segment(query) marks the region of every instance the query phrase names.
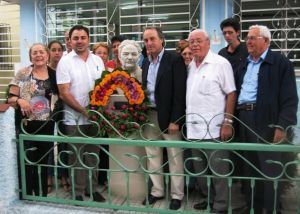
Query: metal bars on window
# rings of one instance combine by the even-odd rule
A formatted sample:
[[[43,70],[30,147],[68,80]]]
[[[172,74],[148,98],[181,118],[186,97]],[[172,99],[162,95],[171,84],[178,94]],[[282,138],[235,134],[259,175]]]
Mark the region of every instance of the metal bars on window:
[[[63,41],[65,31],[69,30],[73,26],[77,24],[83,25],[89,28],[90,34],[90,41],[91,45],[97,42],[107,42],[107,20],[108,16],[107,11],[107,0],[66,0],[62,1],[58,0],[48,0],[46,7],[46,21],[47,35],[48,41],[56,39],[57,40]]]
[[[170,50],[175,50],[176,45],[177,41],[183,38],[187,38],[191,28],[192,27],[191,22],[198,23],[198,17],[193,16],[196,10],[200,9],[196,6],[198,1],[194,1],[178,0],[176,2],[168,0],[133,0],[131,1],[120,1],[119,13],[120,33],[130,39],[133,39],[138,41],[142,41],[142,34],[144,27],[149,26],[157,26],[161,27],[166,38],[166,48]]]
[[[20,6],[16,4],[9,3],[5,1],[0,1],[0,15],[1,13],[0,22],[0,101],[1,103],[5,102],[6,98],[6,93],[8,84],[13,77],[15,68],[20,61],[20,40],[19,36],[20,32]]]
[[[265,25],[271,30],[272,39],[271,46],[270,46],[272,50],[279,51],[283,54],[287,56],[293,63],[295,68],[296,74],[300,75],[300,0],[234,0],[235,12],[239,15],[241,19],[242,29],[242,38],[244,38],[247,34],[249,26],[256,24],[260,24]]]

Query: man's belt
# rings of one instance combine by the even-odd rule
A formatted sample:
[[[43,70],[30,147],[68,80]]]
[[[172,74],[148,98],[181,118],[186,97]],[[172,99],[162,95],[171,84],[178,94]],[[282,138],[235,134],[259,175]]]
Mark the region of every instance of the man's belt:
[[[242,110],[251,111],[255,109],[256,108],[256,104],[254,103],[244,103],[246,104],[242,104],[238,105],[236,109],[238,110]]]

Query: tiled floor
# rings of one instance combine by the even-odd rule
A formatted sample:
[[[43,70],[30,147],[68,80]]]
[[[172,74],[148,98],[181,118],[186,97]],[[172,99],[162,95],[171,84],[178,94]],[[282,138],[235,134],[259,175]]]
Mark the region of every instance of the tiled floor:
[[[285,214],[296,214],[298,208],[298,214],[300,211],[300,182],[297,183],[295,182],[288,191],[287,191],[282,195],[281,199],[284,210],[282,213]],[[189,194],[189,198],[188,203],[186,198],[184,198],[182,206],[180,210],[189,211],[195,211],[193,207],[198,201],[198,196],[195,190]],[[71,199],[71,192],[65,192],[61,186],[57,192],[53,191],[47,197],[54,197],[67,199]],[[121,205],[125,205],[128,203],[124,197],[112,196],[111,201],[112,204]],[[151,207],[155,208],[168,209],[169,202],[165,200],[159,200]],[[143,199],[142,198],[139,200],[132,200],[129,202],[131,207],[144,207],[141,203]],[[97,189],[107,200],[108,198],[107,187],[102,186]],[[84,200],[88,201],[91,198],[84,196]],[[129,213],[131,212],[124,211],[124,213]],[[122,211],[117,211],[120,212]]]
[[[281,197],[281,201],[283,208],[282,214],[294,214],[298,212],[300,214],[300,181],[293,183],[285,192]],[[194,211],[193,206],[199,201],[198,195],[195,190],[194,192],[189,192],[189,196],[188,201],[186,197],[183,200],[183,204],[180,210],[189,211]],[[117,205],[125,205],[128,203],[134,207],[143,207],[142,202],[143,198],[136,200],[126,201],[125,197],[116,196],[112,195],[111,198],[111,203]],[[47,197],[54,197],[67,199],[71,199],[71,192],[65,192],[59,184],[57,191],[53,190]],[[153,205],[150,206],[154,208],[168,209],[169,201],[165,200],[158,201]],[[109,196],[108,195],[107,187],[103,186],[99,186],[98,191],[108,200]],[[298,167],[298,179],[300,175],[300,164]],[[84,196],[84,200],[88,201],[91,198]],[[130,211],[117,211],[124,213],[130,213]],[[298,157],[300,161],[300,153]],[[269,196],[272,197],[274,196]]]

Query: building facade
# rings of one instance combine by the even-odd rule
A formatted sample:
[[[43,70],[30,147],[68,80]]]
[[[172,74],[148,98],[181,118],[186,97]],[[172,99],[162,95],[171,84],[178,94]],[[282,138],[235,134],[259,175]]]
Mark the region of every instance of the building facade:
[[[0,5],[0,101],[4,103],[7,86],[15,71],[21,67],[29,64],[28,50],[31,44],[38,42],[46,43],[55,39],[63,41],[65,31],[76,24],[84,24],[90,29],[91,44],[101,41],[109,43],[112,36],[122,34],[127,38],[139,41],[142,45],[142,31],[145,26],[154,25],[161,26],[166,37],[166,48],[174,51],[178,40],[187,38],[190,31],[196,28],[203,28],[209,33],[212,43],[212,50],[217,51],[226,45],[219,26],[220,22],[227,17],[237,16],[241,19],[242,39],[246,36],[249,26],[253,24],[265,24],[271,29],[273,39],[271,48],[288,56],[294,64],[296,73],[300,75],[300,2],[296,0],[190,0],[95,0],[88,1],[81,0],[1,0]]]

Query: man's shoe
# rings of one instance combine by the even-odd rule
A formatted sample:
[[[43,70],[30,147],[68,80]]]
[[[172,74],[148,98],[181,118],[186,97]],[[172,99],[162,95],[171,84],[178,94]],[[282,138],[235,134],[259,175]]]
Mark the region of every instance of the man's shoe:
[[[178,210],[181,206],[181,201],[177,199],[172,199],[170,203],[169,209],[174,210]]]
[[[153,204],[158,200],[160,200],[164,198],[164,196],[158,197],[154,196],[150,194],[149,195],[148,197],[149,205]],[[141,203],[144,205],[148,204],[147,203],[147,198]]]
[[[203,202],[198,203],[194,205],[194,209],[199,210],[206,210],[207,208],[207,204],[208,206],[207,202],[203,201]],[[210,208],[212,208],[212,206],[210,203]]]
[[[212,209],[211,212],[213,214],[226,214],[229,212],[225,211],[218,211],[214,209]],[[235,213],[234,211],[233,213]]]
[[[75,200],[79,201],[83,201],[83,197],[81,195],[77,195],[75,198]]]

